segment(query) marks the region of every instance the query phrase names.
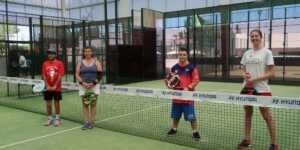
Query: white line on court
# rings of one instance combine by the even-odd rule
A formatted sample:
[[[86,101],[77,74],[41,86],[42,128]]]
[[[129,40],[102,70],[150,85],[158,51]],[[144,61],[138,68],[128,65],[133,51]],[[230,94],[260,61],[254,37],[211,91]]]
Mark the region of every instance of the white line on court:
[[[71,131],[81,128],[81,126],[77,126],[69,129],[63,130],[48,134],[41,136],[36,137],[12,143],[5,145],[0,146],[0,149],[3,149],[14,146],[26,143],[38,140],[53,136],[60,134],[62,134]],[[132,115],[138,113],[153,109],[155,109],[166,105],[171,103],[167,103],[159,106],[151,107],[134,112],[129,113],[121,115],[108,118],[98,121],[95,123],[99,123],[111,120],[116,119],[123,117]],[[225,90],[218,90],[218,92],[234,92],[231,90],[227,90],[223,89]],[[211,91],[214,89],[205,89]]]
[[[5,145],[0,146],[0,149],[3,149],[14,146],[26,143],[38,140],[53,136],[60,134],[61,134],[71,131],[81,128],[81,126],[76,126],[78,127],[74,127],[69,129],[59,131],[49,134],[47,134],[45,135],[32,138],[31,138],[24,140],[12,143]],[[149,110],[154,109],[165,106],[165,105],[170,104],[168,103],[166,104],[164,104],[159,106],[151,107],[134,112],[121,115],[108,118],[98,121],[95,122],[98,123],[107,121],[120,118],[127,116],[131,116],[130,115],[142,112]]]

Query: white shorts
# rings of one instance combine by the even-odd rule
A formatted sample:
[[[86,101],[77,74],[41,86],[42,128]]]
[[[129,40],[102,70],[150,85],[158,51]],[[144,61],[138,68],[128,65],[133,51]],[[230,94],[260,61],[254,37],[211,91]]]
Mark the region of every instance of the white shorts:
[[[86,95],[84,94],[88,91],[91,91],[97,95],[101,94],[100,93],[100,84],[96,84],[92,89],[87,89],[80,85],[79,88],[79,96],[81,96]]]

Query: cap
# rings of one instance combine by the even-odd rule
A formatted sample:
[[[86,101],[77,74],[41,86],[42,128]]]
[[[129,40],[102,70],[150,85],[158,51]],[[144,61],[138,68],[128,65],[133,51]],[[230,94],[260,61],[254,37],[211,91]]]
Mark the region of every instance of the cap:
[[[47,51],[47,53],[55,53],[56,55],[56,50],[52,48],[49,48]]]

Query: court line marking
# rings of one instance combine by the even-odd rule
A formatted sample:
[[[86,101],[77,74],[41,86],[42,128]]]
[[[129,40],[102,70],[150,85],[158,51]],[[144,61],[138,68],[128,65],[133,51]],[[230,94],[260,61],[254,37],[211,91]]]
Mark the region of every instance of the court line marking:
[[[81,126],[77,126],[69,129],[59,131],[49,134],[32,138],[31,138],[24,140],[0,146],[0,149],[3,149],[14,146],[26,143],[38,140],[53,136],[65,133],[71,131],[81,128]],[[121,115],[108,118],[95,122],[98,123],[103,122],[111,120],[116,119],[127,116],[138,113],[153,109],[155,109],[166,105],[171,103],[167,103],[159,106],[152,107],[144,109],[134,112]],[[231,90],[218,90],[218,92],[234,92]],[[209,90],[209,91],[214,89],[206,89]]]
[[[56,135],[65,133],[71,131],[81,128],[83,126],[79,126],[68,129],[59,131],[49,134],[32,138],[31,138],[24,140],[0,146],[0,149],[4,149],[10,147],[12,147],[18,145],[35,141],[49,137],[54,136]],[[107,121],[124,117],[129,116],[133,114],[134,114],[146,111],[153,109],[159,108],[164,106],[170,103],[165,103],[167,104],[161,104],[163,105],[148,108],[133,112],[121,115],[108,118],[98,121],[95,122],[98,123],[99,123]]]

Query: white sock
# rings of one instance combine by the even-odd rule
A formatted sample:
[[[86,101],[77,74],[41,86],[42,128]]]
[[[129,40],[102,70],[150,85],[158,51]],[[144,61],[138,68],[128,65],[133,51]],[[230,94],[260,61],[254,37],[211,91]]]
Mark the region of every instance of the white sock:
[[[57,114],[55,115],[56,119],[60,119],[60,118],[59,114]]]
[[[177,131],[177,128],[171,128],[176,131]]]
[[[50,120],[54,119],[53,118],[52,115],[48,116],[49,121]]]
[[[191,131],[194,133],[199,132],[196,130]]]

